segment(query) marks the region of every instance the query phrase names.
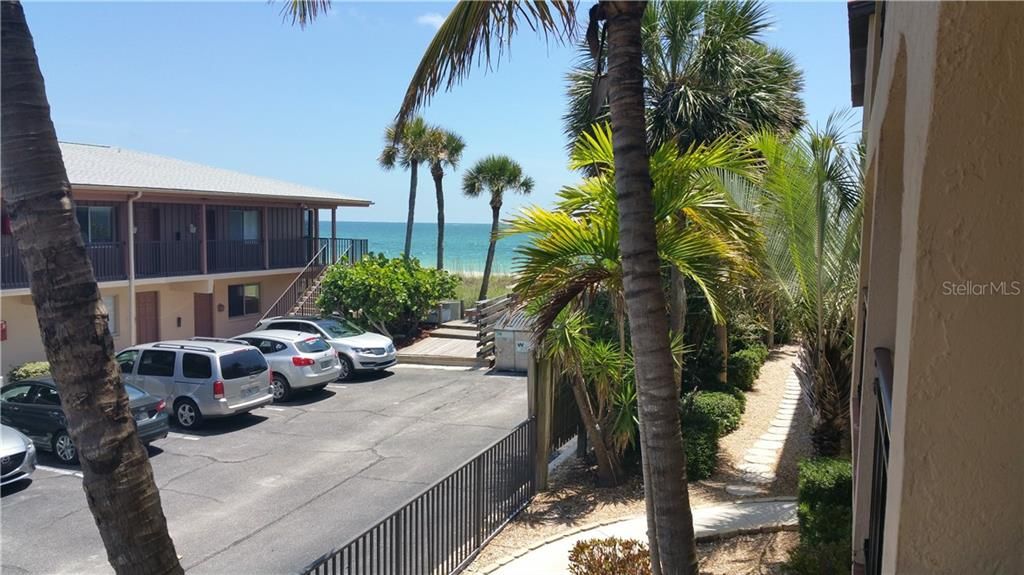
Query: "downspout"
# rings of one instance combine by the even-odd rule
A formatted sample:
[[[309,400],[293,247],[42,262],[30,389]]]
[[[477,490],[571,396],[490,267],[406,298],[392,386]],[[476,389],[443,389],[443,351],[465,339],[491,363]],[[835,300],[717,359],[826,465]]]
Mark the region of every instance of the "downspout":
[[[143,192],[137,191],[133,196],[128,198],[127,206],[128,236],[127,240],[128,244],[128,274],[129,308],[128,326],[129,332],[129,345],[135,346],[137,339],[136,316],[135,266],[135,256],[134,237],[135,233],[134,218],[134,202],[142,196]]]

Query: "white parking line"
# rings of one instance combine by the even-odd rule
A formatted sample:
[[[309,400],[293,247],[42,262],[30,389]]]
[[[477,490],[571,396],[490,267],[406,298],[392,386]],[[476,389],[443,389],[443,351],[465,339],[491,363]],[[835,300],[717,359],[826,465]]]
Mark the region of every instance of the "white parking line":
[[[346,385],[334,383],[330,383],[329,385],[328,383],[328,387],[334,389],[346,389]]]
[[[169,432],[166,437],[177,439],[182,439],[187,440],[198,441],[200,438],[196,436],[187,435],[174,432]]]
[[[81,472],[47,466],[45,465],[38,465],[37,463],[36,467],[37,469],[55,473],[57,474],[64,475],[73,476],[81,478],[84,476]]]
[[[278,411],[280,412],[287,411],[286,409],[277,407],[267,407],[263,408],[272,411]]]

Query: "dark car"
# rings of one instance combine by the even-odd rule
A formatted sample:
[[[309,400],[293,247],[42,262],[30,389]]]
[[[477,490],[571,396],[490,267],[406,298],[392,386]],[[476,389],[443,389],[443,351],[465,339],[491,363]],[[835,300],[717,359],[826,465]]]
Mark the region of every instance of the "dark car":
[[[77,452],[67,431],[67,422],[61,406],[56,386],[51,377],[47,376],[3,386],[0,390],[0,418],[3,424],[14,428],[28,436],[38,448],[51,451],[64,463],[74,463],[77,458]],[[168,416],[165,410],[165,402],[131,385],[126,385],[130,408],[136,420],[139,438],[144,445],[167,436],[169,429]]]

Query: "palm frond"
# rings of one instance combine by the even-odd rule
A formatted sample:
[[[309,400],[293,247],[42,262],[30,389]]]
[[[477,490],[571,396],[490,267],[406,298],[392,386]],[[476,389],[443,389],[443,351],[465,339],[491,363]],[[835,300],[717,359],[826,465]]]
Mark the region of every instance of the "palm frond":
[[[331,7],[331,0],[287,0],[282,7],[281,12],[282,18],[286,20],[290,19],[292,25],[298,24],[303,29],[319,16],[328,12]]]

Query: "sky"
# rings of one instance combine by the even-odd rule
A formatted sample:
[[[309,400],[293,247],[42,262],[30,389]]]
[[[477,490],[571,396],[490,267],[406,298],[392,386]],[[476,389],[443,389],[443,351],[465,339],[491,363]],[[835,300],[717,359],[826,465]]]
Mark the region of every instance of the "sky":
[[[382,171],[377,162],[385,127],[393,120],[415,67],[452,3],[416,2],[334,2],[331,12],[303,30],[281,19],[281,2],[179,3],[131,2],[27,2],[24,9],[34,37],[58,136],[63,141],[112,145],[306,185],[376,202],[371,208],[341,210],[338,219],[361,221],[405,221],[410,177],[406,171]],[[504,154],[514,158],[535,181],[533,195],[506,197],[504,214],[531,203],[550,206],[558,189],[579,180],[568,168],[561,118],[565,107],[565,74],[578,56],[577,47],[550,42],[524,28],[498,63],[474,69],[468,79],[448,92],[440,92],[422,112],[426,120],[459,133],[468,143],[459,169],[446,175],[446,219],[450,222],[490,222],[490,212],[486,198],[463,198],[459,188],[463,171],[488,154]],[[848,109],[850,93],[846,4],[842,2],[768,4],[775,23],[763,40],[792,54],[805,74],[804,97],[810,123],[823,123],[831,111]],[[436,222],[434,190],[426,169],[421,171],[415,221]]]

